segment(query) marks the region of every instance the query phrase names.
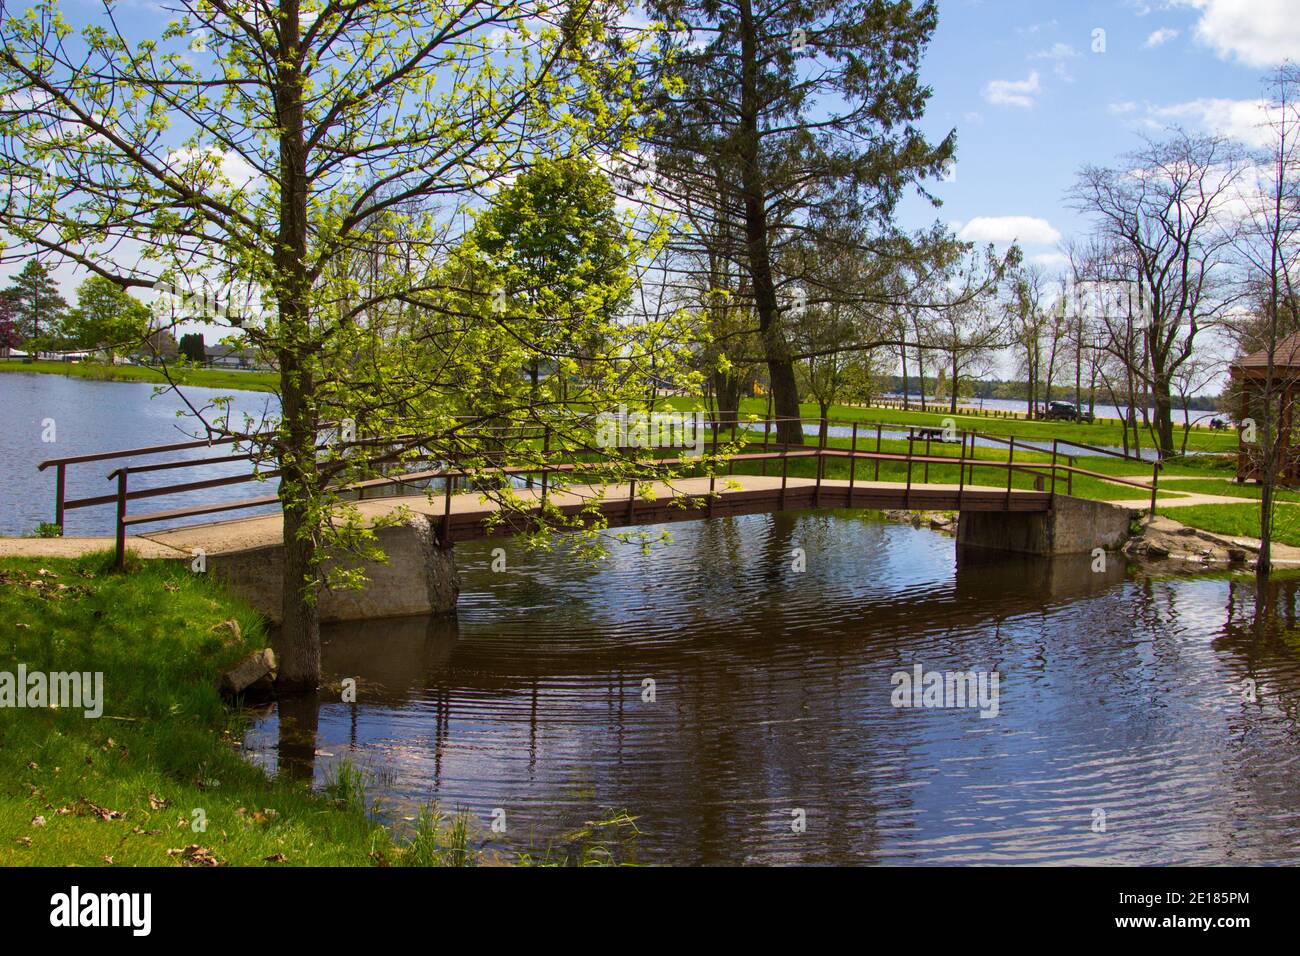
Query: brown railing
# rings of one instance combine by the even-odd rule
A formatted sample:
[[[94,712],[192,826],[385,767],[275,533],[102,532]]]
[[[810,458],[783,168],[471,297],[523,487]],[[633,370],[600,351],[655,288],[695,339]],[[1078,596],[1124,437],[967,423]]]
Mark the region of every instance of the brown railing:
[[[1148,490],[1144,483],[1076,467],[1074,455],[1061,455],[1061,446],[1075,447],[1136,462],[1143,460],[1112,450],[1056,439],[1050,448],[968,430],[949,432],[933,427],[857,421],[826,421],[815,419],[776,419],[710,425],[712,465],[724,465],[729,476],[737,463],[756,462],[766,477],[769,462],[781,461],[780,505],[784,507],[791,459],[816,458],[813,506],[819,505],[827,459],[848,458],[850,497],[858,481],[858,462],[874,465],[874,481],[879,481],[882,463],[905,463],[903,507],[908,508],[917,468],[921,484],[929,483],[930,466],[958,466],[958,507],[963,500],[968,479],[973,485],[976,467],[1006,472],[1006,507],[1010,508],[1015,473],[1035,475],[1035,490],[1056,494],[1059,474],[1072,494],[1074,474]],[[56,523],[61,527],[67,510],[115,504],[115,542],[118,565],[124,562],[127,527],[276,504],[279,495],[270,495],[129,515],[128,503],[155,496],[189,493],[280,476],[275,470],[130,490],[129,477],[133,474],[198,467],[256,458],[249,453],[117,467],[106,477],[117,482],[115,493],[69,500],[64,497],[67,466],[236,443],[246,438],[215,438],[42,461],[38,469],[56,468]],[[451,500],[459,480],[469,484],[520,477],[539,482],[541,506],[547,502],[553,476],[595,468],[601,461],[550,461],[553,429],[546,427],[532,434],[509,429],[514,439],[540,441],[540,464],[457,468],[442,464],[435,468],[401,472],[339,486],[336,490],[356,493],[362,499],[368,490],[442,480],[444,504],[439,535],[443,547],[451,544]],[[697,449],[693,445],[661,450],[680,454],[640,462],[647,472],[629,480],[628,522],[635,518],[637,481],[653,480],[661,467],[681,464],[681,452]],[[820,426],[815,446],[786,444],[772,439],[782,423]],[[755,438],[758,425],[763,426],[761,451],[720,456],[725,431],[730,430],[729,445]],[[1008,446],[1006,461],[977,457],[975,450],[980,439]],[[907,432],[907,453],[882,451],[884,431]],[[829,446],[828,434],[831,427],[851,428],[848,448]],[[875,427],[874,451],[859,448],[864,424]],[[933,444],[948,446],[954,433],[960,446],[958,455],[933,454]],[[1052,456],[1048,462],[1015,461],[1016,450]],[[1155,510],[1160,462],[1152,463],[1151,508]],[[710,503],[716,495],[717,467],[708,467]],[[405,453],[392,453],[369,459],[370,466],[391,462]],[[379,439],[367,439],[346,445],[373,446]],[[635,446],[608,450],[635,453]],[[409,435],[382,442],[420,439]],[[701,436],[699,451],[708,445]]]

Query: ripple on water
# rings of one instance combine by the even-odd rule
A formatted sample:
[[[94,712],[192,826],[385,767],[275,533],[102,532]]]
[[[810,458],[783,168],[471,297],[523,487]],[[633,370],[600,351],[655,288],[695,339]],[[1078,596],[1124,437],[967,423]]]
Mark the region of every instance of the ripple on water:
[[[249,735],[249,749],[263,764],[326,779],[332,762],[347,756],[376,774],[372,790],[395,819],[425,801],[468,810],[484,827],[493,808],[506,808],[510,846],[543,845],[582,823],[622,809],[637,817],[636,858],[644,862],[1189,863],[1293,860],[1300,840],[1300,795],[1294,787],[1300,666],[1288,645],[1238,633],[1250,599],[1240,586],[1224,580],[1129,581],[1121,568],[1093,575],[1089,561],[956,557],[951,538],[842,512],[725,519],[672,526],[675,542],[647,557],[626,549],[593,567],[508,546],[508,572],[490,572],[492,542],[457,545],[465,586],[455,621],[400,620],[331,628],[324,651],[328,678],[358,677],[361,691],[357,706],[325,701],[264,719]],[[972,710],[894,708],[891,675],[919,663],[927,670],[996,670],[1000,678],[999,715],[985,720]],[[324,756],[294,764],[285,741],[304,731]],[[807,812],[807,833],[790,832],[794,808]],[[1256,703],[1242,701],[1242,680],[1256,681]],[[806,572],[793,571],[794,548],[804,549]],[[646,679],[654,680],[654,702],[642,699]]]

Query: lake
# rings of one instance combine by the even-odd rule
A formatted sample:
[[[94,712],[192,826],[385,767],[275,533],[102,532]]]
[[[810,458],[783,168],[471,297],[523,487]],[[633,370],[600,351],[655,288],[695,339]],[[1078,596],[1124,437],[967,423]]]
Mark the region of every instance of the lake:
[[[455,548],[465,584],[457,616],[333,625],[323,635],[327,688],[258,715],[243,743],[251,761],[325,788],[346,760],[363,770],[373,813],[400,830],[426,805],[469,814],[476,842],[503,853],[562,854],[593,837],[574,835],[592,821],[633,820],[595,829],[611,857],[647,863],[1281,863],[1300,856],[1300,675],[1294,578],[1275,585],[1283,624],[1258,636],[1251,627],[1253,588],[1244,578],[1151,578],[1130,573],[1118,559],[1096,573],[1090,558],[1045,560],[957,553],[952,537],[855,513],[823,511],[674,524],[674,543],[648,554],[620,546],[600,565],[526,551],[512,540],[465,542]],[[39,459],[184,439],[175,396],[152,397],[151,386],[32,375],[0,375],[0,473],[7,490],[0,531],[23,534],[52,516],[53,474],[34,470]],[[996,691],[996,712],[948,696],[898,695],[917,668],[923,679],[969,673]],[[105,493],[111,465],[102,463],[70,472],[69,495]],[[111,508],[71,513],[69,533],[110,533]],[[257,415],[273,398],[240,392],[239,408]],[[45,418],[55,418],[56,441],[41,441]],[[343,702],[340,687],[355,680],[356,702]],[[492,571],[496,547],[504,548],[505,570]],[[218,490],[242,498],[250,485]]]
[[[465,588],[456,618],[391,620],[328,627],[323,655],[329,689],[266,714],[245,739],[248,754],[266,768],[327,785],[344,759],[363,769],[379,817],[401,829],[425,803],[467,813],[482,845],[509,852],[562,852],[586,823],[630,814],[636,827],[607,828],[614,857],[648,863],[1135,864],[1293,862],[1300,850],[1300,657],[1282,636],[1256,640],[1248,631],[1251,589],[1226,579],[1129,580],[1121,561],[1095,574],[1090,559],[958,558],[951,537],[842,512],[750,516],[673,526],[674,544],[649,556],[621,549],[599,566],[579,565],[560,555],[530,555],[507,541],[505,571],[491,571],[493,541],[456,545]],[[926,671],[999,673],[998,715],[984,718],[973,708],[894,707],[895,674]],[[347,677],[357,681],[357,702],[342,703],[339,687]],[[796,546],[806,553],[806,571],[791,570]],[[1281,596],[1293,613],[1293,584]],[[491,833],[494,812],[507,831]]]
[[[0,479],[6,491],[6,504],[0,511],[0,535],[31,534],[39,523],[54,521],[55,469],[36,470],[42,460],[187,441],[203,435],[188,407],[173,391],[155,395],[155,387],[144,383],[102,382],[54,374],[0,373]],[[278,409],[276,396],[262,393],[185,387],[185,394],[198,409],[206,409],[215,398],[232,395],[232,421],[242,427],[244,413],[259,418]],[[146,499],[133,505],[139,511],[158,511],[207,501],[234,500],[274,493],[275,484],[237,484],[186,496],[168,495]],[[114,460],[69,466],[66,494],[69,499],[113,493],[117,485],[105,477],[124,462]],[[131,476],[131,490],[250,472],[248,463],[238,462],[207,466],[201,470],[164,471]],[[69,511],[65,522],[67,535],[111,535],[115,527],[112,506]],[[230,454],[229,445],[172,453],[170,457],[202,458]],[[142,457],[131,460],[132,465],[167,459]],[[168,521],[142,527],[152,531],[169,525]],[[258,514],[256,509],[238,515]]]

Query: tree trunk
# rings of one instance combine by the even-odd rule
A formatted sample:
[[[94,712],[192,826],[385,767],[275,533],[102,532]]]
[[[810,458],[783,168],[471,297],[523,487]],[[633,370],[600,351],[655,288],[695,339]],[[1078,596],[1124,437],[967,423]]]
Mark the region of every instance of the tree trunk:
[[[903,410],[910,410],[909,384],[906,355],[907,355],[907,349],[905,341],[901,348],[902,376]]]
[[[959,371],[959,365],[956,352],[954,352],[951,367],[950,408],[950,413],[954,415],[957,413],[958,379]]]
[[[287,690],[315,690],[320,681],[320,640],[317,595],[320,568],[319,513],[320,477],[316,460],[317,414],[314,377],[301,358],[311,350],[311,324],[307,304],[310,290],[306,275],[307,242],[307,163],[299,41],[299,0],[281,0],[282,29],[285,39],[276,99],[279,122],[280,218],[277,242],[273,255],[281,336],[285,344],[279,351],[282,418],[277,451],[281,473],[280,493],[283,516],[283,552],[282,621],[275,644],[278,661],[277,687]]]
[[[798,389],[793,364],[780,324],[779,309],[768,243],[768,221],[764,179],[761,168],[759,118],[760,100],[758,62],[758,38],[750,0],[740,0],[741,68],[741,105],[737,145],[741,171],[741,189],[744,203],[745,237],[749,271],[776,415],[779,420],[777,431],[779,440],[786,444],[799,445],[804,442],[799,418]]]
[[[738,376],[724,372],[715,372],[713,376],[714,382],[713,391],[716,397],[716,419],[720,426],[727,426],[738,424],[738,411],[740,399],[741,383]]]
[[[1167,378],[1160,377],[1153,382],[1154,404],[1154,430],[1158,444],[1160,458],[1171,457],[1174,453],[1174,428],[1172,418],[1172,400],[1170,383]]]
[[[284,690],[314,690],[320,682],[320,639],[317,601],[319,578],[319,549],[318,516],[314,514],[319,476],[316,464],[316,418],[310,398],[315,388],[308,372],[302,370],[294,353],[286,348],[280,352],[282,407],[280,466],[282,472],[280,492],[283,521],[283,576],[281,605],[282,619],[274,644],[278,666],[277,687]],[[282,316],[298,314],[296,309],[282,309]]]

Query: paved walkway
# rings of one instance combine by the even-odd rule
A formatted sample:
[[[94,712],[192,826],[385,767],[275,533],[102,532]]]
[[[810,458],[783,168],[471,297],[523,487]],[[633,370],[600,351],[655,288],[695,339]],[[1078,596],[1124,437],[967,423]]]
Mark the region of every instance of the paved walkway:
[[[127,548],[144,558],[189,558],[198,548],[210,556],[281,544],[283,537],[283,515],[276,513],[153,531],[144,531],[127,537]],[[26,538],[0,538],[0,557],[74,557],[115,548],[113,537]],[[422,495],[371,499],[351,502],[365,518],[373,520],[388,515],[401,508],[436,519],[443,517],[445,504],[440,492],[431,499]],[[550,490],[547,501],[558,508],[577,508],[595,501],[628,502],[629,484],[605,486],[583,485]],[[675,497],[702,498],[709,493],[709,478],[686,478],[669,483],[652,482],[647,496],[646,482],[638,482],[636,509],[649,508],[654,501],[665,502]],[[714,489],[725,498],[729,492],[779,493],[782,483],[780,476],[737,475],[717,477]],[[499,505],[476,492],[458,492],[451,497],[452,516],[486,516],[499,510]],[[855,495],[874,491],[901,498],[905,487],[902,483],[858,480],[854,482]],[[960,487],[955,484],[913,484],[912,495],[920,497],[923,492],[956,494]],[[1005,496],[1006,487],[966,485],[959,489],[966,495]],[[814,478],[787,478],[787,491],[806,493],[817,485]],[[849,488],[848,480],[823,479],[822,490]],[[540,488],[515,490],[525,502],[540,499]],[[1043,500],[1042,492],[1013,488],[1012,496]]]

